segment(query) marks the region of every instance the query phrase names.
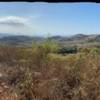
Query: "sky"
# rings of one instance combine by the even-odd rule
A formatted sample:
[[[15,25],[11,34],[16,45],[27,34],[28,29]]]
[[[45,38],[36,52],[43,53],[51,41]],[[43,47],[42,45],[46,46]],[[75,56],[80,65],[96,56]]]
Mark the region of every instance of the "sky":
[[[0,33],[6,34],[7,33],[11,34],[32,35],[43,35],[41,36],[50,35],[62,35],[67,36],[77,34],[81,34],[79,33],[86,34],[100,34],[100,4],[92,3],[53,3],[35,2],[13,2],[0,2]]]

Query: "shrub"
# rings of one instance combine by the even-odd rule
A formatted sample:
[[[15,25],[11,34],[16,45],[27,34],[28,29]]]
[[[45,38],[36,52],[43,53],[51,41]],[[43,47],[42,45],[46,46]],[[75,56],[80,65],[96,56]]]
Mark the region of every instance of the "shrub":
[[[77,53],[77,48],[75,47],[62,47],[64,48],[60,48],[58,51],[58,53],[63,54],[70,54]]]

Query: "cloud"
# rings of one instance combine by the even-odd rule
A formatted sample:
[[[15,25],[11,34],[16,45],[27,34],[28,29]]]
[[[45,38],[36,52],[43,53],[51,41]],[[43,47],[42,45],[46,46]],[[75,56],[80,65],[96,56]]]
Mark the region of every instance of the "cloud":
[[[35,30],[34,31],[33,25],[30,18],[29,17],[25,17],[13,16],[3,16],[5,17],[0,17],[0,33],[4,33],[19,34],[25,34],[23,35],[27,34],[25,35],[30,34],[28,35],[34,34]]]
[[[21,26],[27,26],[28,25],[28,21],[29,19],[23,17],[13,16],[8,16],[6,17],[0,17],[0,25],[1,25],[14,26],[12,27],[16,26],[20,27]]]

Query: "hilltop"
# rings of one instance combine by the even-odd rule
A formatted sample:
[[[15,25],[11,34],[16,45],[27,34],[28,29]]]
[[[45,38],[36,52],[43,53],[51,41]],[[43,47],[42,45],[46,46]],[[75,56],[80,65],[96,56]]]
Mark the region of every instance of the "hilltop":
[[[89,44],[90,46],[91,42],[93,44],[95,44],[93,43],[98,44],[99,41],[100,43],[100,35],[97,34],[93,35],[78,34],[70,36],[69,37],[65,36],[58,36],[60,35],[54,36],[49,37],[47,38],[58,43],[62,45],[65,45],[78,44],[76,45],[81,44],[86,44],[84,45]],[[37,36],[31,36],[19,35],[3,34],[4,33],[0,34],[0,44],[9,45],[17,45],[15,46],[20,45],[29,46],[30,45],[34,42],[35,43],[41,43],[46,40],[46,38]]]

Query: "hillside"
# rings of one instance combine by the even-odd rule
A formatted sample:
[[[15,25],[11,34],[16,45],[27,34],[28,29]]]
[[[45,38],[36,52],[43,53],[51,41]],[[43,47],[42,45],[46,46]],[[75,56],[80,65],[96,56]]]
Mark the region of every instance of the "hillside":
[[[41,37],[33,37],[21,35],[11,35],[7,36],[5,35],[1,37],[0,40],[0,44],[9,45],[30,45],[34,42],[39,42],[43,41],[43,38]]]
[[[84,45],[89,44],[90,46],[91,42],[93,45],[93,43],[98,44],[99,41],[100,43],[100,35],[95,34],[97,35],[89,35],[81,34],[77,34],[69,37],[65,36],[52,36],[47,39],[49,39],[58,43],[62,45],[71,45],[72,44],[73,45],[78,44],[76,45],[80,44],[78,45],[82,44],[86,44]],[[33,42],[38,43],[40,43],[46,40],[46,38],[42,37],[35,36],[33,37],[21,35],[12,35],[4,34],[6,35],[1,34],[0,37],[0,44],[9,45],[27,45],[25,46],[29,45],[28,46],[32,44]]]

